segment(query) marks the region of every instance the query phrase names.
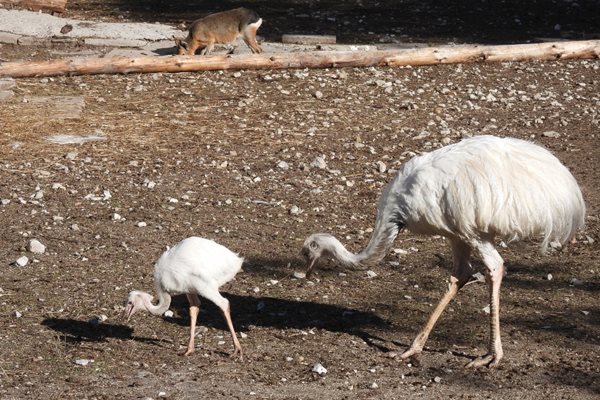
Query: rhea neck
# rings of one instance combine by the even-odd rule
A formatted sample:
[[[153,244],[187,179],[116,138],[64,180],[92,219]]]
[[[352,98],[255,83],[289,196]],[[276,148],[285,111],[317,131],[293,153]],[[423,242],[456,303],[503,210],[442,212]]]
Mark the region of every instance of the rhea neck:
[[[164,312],[168,310],[171,302],[171,296],[166,292],[161,290],[157,290],[158,301],[157,305],[153,305],[149,297],[143,297],[144,301],[144,306],[148,312],[154,315],[160,315],[164,314]]]

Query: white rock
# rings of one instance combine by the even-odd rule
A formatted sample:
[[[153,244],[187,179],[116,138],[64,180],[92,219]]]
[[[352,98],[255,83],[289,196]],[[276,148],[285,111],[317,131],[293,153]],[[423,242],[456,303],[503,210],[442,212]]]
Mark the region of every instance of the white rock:
[[[240,337],[243,339],[247,338],[248,336],[246,333],[242,332],[240,332]]]
[[[113,220],[117,221],[122,220],[122,216],[120,214],[116,213],[114,213],[112,217]]]
[[[24,256],[20,256],[15,262],[16,265],[20,267],[23,267],[27,265],[29,261],[28,257]]]
[[[440,383],[442,379],[440,378],[442,377],[437,376],[434,378],[434,382],[436,383]]]
[[[318,99],[324,98],[323,97],[323,93],[317,90],[314,94],[314,97]]]
[[[31,239],[29,243],[29,251],[36,254],[44,254],[46,249],[46,246],[36,239]]]
[[[311,162],[311,166],[314,167],[321,169],[323,169],[327,168],[327,164],[323,157],[319,156],[318,156]]]
[[[140,227],[146,227],[147,225],[147,223],[142,221],[141,221],[137,223],[137,226]]]
[[[289,164],[285,161],[282,160],[277,163],[277,167],[283,170],[288,170],[289,168]]]
[[[549,273],[547,276],[547,280],[551,281],[553,279],[553,275]]]
[[[22,317],[22,313],[18,311],[14,311],[16,312],[14,313],[16,318],[20,318]]]
[[[371,389],[378,389],[379,387],[377,383],[375,382],[373,382],[370,386]]]
[[[582,310],[581,313],[586,316],[590,314],[590,312],[588,311]]]
[[[377,161],[375,164],[375,165],[377,169],[380,173],[384,173],[387,169],[387,167],[385,163],[381,161]]]
[[[299,272],[295,271],[293,274],[294,278],[300,279],[304,279],[306,278],[306,274],[303,272]]]
[[[312,371],[313,372],[314,372],[321,376],[323,376],[328,372],[326,368],[321,364],[319,363],[317,363],[313,366]]]
[[[53,183],[52,185],[52,189],[55,190],[61,189],[62,190],[66,190],[65,186],[60,183]]]
[[[9,199],[1,199],[1,204],[4,206],[8,205],[9,203],[10,205],[11,200]]]
[[[158,397],[164,398],[168,396],[167,395],[166,392],[162,391],[161,390],[158,394]]]
[[[560,133],[559,133],[555,131],[546,131],[542,133],[542,136],[553,138],[556,138],[560,137]]]
[[[303,210],[302,210],[298,207],[295,205],[294,205],[289,209],[289,213],[292,215],[297,215],[301,214]]]
[[[490,305],[488,305],[481,310],[483,311],[487,314],[490,314]]]
[[[165,311],[163,315],[168,318],[172,318],[174,315],[173,311],[169,310]]]
[[[366,273],[367,277],[369,278],[373,278],[377,276],[377,273],[373,272],[375,271],[369,270]]]
[[[91,359],[78,359],[74,361],[77,365],[86,366],[90,363],[92,363],[95,361]]]
[[[241,77],[242,73],[241,75],[241,72],[238,71],[233,73],[233,77],[237,78]]]

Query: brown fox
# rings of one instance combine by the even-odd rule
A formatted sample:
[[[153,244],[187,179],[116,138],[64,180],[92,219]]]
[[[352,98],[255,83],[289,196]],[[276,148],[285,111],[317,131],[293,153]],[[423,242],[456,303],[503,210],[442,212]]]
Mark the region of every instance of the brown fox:
[[[215,13],[194,21],[190,27],[188,36],[184,39],[175,39],[176,44],[179,55],[194,55],[197,49],[202,48],[200,55],[209,55],[213,49],[215,43],[224,44],[231,44],[241,35],[246,44],[250,47],[252,53],[263,53],[262,49],[256,40],[256,33],[263,21],[255,11],[245,8],[237,8],[231,10]]]

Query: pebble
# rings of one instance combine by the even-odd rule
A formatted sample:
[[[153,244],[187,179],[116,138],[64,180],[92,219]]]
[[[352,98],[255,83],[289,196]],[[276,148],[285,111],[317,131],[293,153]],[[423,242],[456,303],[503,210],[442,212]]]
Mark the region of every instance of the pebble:
[[[373,272],[375,271],[369,270],[366,273],[367,277],[369,278],[373,278],[377,276],[377,273]]]
[[[490,314],[490,306],[488,305],[481,310],[483,311],[487,314]]]
[[[440,383],[442,379],[438,376],[437,375],[434,379],[435,384],[436,383]]]
[[[146,227],[147,225],[147,223],[142,221],[141,221],[137,223],[137,226],[140,227]]]
[[[297,272],[297,271],[293,273],[294,278],[300,279],[304,279],[306,278],[306,274],[303,272]]]
[[[302,211],[298,206],[294,205],[289,209],[289,213],[292,215],[298,215],[302,213]]]
[[[289,168],[289,164],[285,161],[282,160],[277,163],[277,167],[283,170],[288,170]]]
[[[163,315],[168,318],[172,318],[174,315],[173,311],[169,310],[165,311]]]
[[[375,382],[373,382],[370,386],[371,389],[378,389],[379,387],[377,383]]]
[[[14,313],[16,318],[20,318],[22,317],[22,313],[18,311],[14,311],[16,312]]]
[[[323,97],[323,93],[319,91],[317,91],[314,93],[314,97],[318,99],[322,99]]]
[[[381,161],[377,161],[375,164],[376,167],[379,172],[382,173],[386,172],[387,168],[387,167],[385,163]]]
[[[549,273],[547,276],[547,280],[551,281],[553,279],[553,275]]]
[[[557,138],[560,137],[560,133],[559,133],[555,131],[546,131],[542,133],[542,136],[547,137],[553,138]]]
[[[77,359],[76,361],[75,359],[75,364],[83,366],[87,366],[89,363],[93,363],[95,361],[91,359]]]
[[[327,164],[323,157],[319,156],[312,161],[310,165],[313,167],[315,167],[321,169],[325,169],[327,168]]]
[[[313,372],[314,372],[321,376],[324,376],[328,371],[321,363],[317,363],[313,366],[312,371]]]
[[[20,267],[23,267],[27,265],[29,261],[28,257],[24,256],[20,256],[15,262],[16,265]]]
[[[36,239],[31,239],[29,243],[29,251],[36,254],[44,254],[46,250],[46,246]]]

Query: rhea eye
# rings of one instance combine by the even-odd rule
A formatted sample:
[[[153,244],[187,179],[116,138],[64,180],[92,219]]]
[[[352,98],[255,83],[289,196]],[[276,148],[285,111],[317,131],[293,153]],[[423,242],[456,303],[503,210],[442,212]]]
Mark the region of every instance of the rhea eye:
[[[317,249],[319,247],[317,243],[315,242],[317,241],[312,241],[309,245],[311,249]]]

